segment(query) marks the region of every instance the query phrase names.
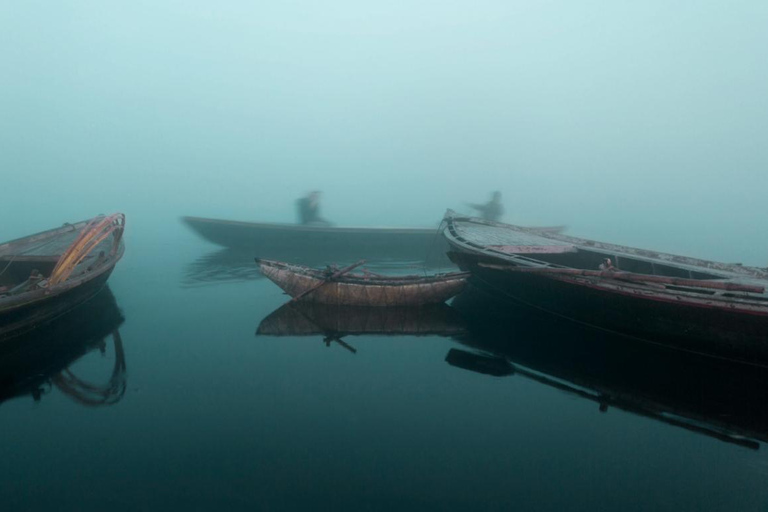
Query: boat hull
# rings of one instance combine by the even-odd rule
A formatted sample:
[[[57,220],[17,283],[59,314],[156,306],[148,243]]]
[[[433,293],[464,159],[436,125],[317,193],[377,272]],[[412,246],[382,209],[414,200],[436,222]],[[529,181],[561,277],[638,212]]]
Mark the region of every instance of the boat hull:
[[[461,292],[465,286],[468,275],[464,273],[441,274],[422,278],[407,277],[397,278],[373,278],[369,280],[360,276],[342,276],[336,279],[330,279],[321,272],[310,268],[273,261],[257,260],[263,274],[296,300],[343,306],[387,307],[398,306],[416,306],[441,303]]]
[[[667,300],[645,294],[636,294],[620,286],[610,289],[587,285],[574,279],[518,273],[466,264],[466,260],[459,266],[472,269],[472,279],[481,287],[499,292],[509,299],[579,322],[638,338],[650,342],[671,346],[689,351],[764,365],[768,364],[768,315],[761,312],[746,312],[724,307],[713,307],[704,303],[694,304],[688,302]]]
[[[99,274],[76,285],[63,290],[46,295],[42,293],[33,300],[21,306],[8,310],[0,310],[0,343],[24,334],[65,314],[93,297],[103,289],[114,268],[114,265]]]
[[[296,262],[313,261],[344,261],[364,258],[370,260],[403,260],[426,261],[433,265],[451,265],[445,256],[448,245],[437,229],[425,228],[355,228],[242,222],[184,216],[183,221],[193,230],[208,241],[225,247],[247,250],[260,257]]]

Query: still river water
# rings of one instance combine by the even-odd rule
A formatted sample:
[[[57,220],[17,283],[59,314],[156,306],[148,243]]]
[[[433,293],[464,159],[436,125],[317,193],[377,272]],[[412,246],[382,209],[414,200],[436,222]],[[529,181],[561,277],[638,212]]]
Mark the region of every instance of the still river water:
[[[259,277],[249,255],[216,249],[178,227],[172,238],[127,236],[127,253],[111,277],[109,289],[88,305],[99,319],[76,313],[30,339],[28,353],[4,354],[0,451],[2,510],[479,510],[768,511],[768,378],[765,372],[640,346],[509,305],[476,289],[455,300],[453,309],[368,315],[346,311],[278,309],[287,299],[275,285]],[[19,380],[30,383],[29,388],[8,387]]]

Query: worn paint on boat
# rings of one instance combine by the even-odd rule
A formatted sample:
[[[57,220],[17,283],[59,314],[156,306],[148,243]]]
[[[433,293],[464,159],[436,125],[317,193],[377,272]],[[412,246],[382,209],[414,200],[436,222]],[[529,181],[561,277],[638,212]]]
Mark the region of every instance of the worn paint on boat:
[[[457,272],[420,276],[383,276],[375,274],[346,274],[329,280],[337,270],[319,270],[304,266],[257,258],[256,261],[264,275],[271,280],[292,297],[299,297],[298,300],[348,306],[373,306],[377,307],[408,306],[441,303],[459,293],[464,287],[469,274],[465,272]]]

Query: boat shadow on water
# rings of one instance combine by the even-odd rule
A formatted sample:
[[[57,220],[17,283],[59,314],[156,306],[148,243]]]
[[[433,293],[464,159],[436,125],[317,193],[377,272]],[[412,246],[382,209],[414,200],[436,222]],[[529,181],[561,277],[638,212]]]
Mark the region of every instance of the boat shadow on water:
[[[126,390],[126,365],[123,344],[118,328],[125,320],[109,287],[105,287],[90,299],[67,313],[20,335],[4,339],[0,345],[0,403],[16,398],[31,396],[36,402],[55,388],[79,404],[89,406],[112,405],[120,401]],[[69,368],[88,353],[98,350],[104,357],[108,351],[109,339],[113,348],[114,358],[112,374],[105,384],[92,384],[79,377]]]
[[[466,327],[460,315],[452,308],[444,303],[415,307],[373,307],[343,306],[306,302],[289,302],[276,310],[262,320],[256,331],[256,336],[295,337],[321,337],[326,346],[336,343],[356,354],[356,349],[342,339],[349,336],[374,335],[397,336],[455,336],[466,332]]]
[[[446,357],[447,364],[479,373],[500,377],[513,375],[523,377],[596,403],[601,413],[615,408],[753,449],[768,441],[768,368],[695,354],[653,344],[575,323],[505,300],[489,291],[471,286],[451,303],[467,322],[468,332],[454,337],[464,348],[451,348]]]

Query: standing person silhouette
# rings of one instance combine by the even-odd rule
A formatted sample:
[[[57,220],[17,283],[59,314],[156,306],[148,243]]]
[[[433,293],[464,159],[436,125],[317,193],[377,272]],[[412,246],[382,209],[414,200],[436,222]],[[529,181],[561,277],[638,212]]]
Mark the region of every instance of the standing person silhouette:
[[[297,207],[299,219],[299,223],[303,225],[328,225],[332,224],[320,217],[319,209],[321,192],[317,191],[311,191],[308,195],[297,200]]]
[[[501,202],[501,193],[498,191],[493,192],[490,202],[483,204],[473,204],[469,203],[470,206],[479,212],[481,217],[485,220],[493,221],[495,222],[499,221],[504,211]]]

